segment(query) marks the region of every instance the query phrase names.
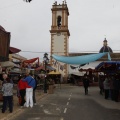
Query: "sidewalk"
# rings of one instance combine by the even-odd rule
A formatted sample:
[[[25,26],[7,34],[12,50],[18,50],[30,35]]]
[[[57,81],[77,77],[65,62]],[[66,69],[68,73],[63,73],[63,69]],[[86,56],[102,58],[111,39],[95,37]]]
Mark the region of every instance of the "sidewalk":
[[[8,113],[10,112],[6,110],[5,113],[1,113],[1,110],[0,113],[0,120],[10,120],[10,118],[11,118],[23,112],[24,112],[25,108],[23,109],[22,110],[18,104],[18,99],[16,94],[16,90],[14,90],[13,103],[14,101],[13,112],[14,113]],[[48,94],[44,94],[42,90],[36,90],[36,101],[42,98]],[[1,108],[0,107],[0,109],[1,109]]]

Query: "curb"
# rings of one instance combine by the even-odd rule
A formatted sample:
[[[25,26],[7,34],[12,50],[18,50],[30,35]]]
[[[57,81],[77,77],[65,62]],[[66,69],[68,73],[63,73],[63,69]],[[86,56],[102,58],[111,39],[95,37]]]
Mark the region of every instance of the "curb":
[[[17,116],[15,115],[18,115],[24,112],[26,109],[19,108],[17,109],[12,113],[9,114],[5,117],[4,117],[1,119],[0,120],[9,120],[15,117]],[[36,99],[39,100],[48,95],[48,93],[46,94],[42,93],[44,94],[39,95],[41,96]]]
[[[19,114],[17,113],[21,114],[24,110],[19,108],[20,109],[18,109],[12,113],[9,114],[5,117],[1,119],[0,120],[9,120],[17,115]]]

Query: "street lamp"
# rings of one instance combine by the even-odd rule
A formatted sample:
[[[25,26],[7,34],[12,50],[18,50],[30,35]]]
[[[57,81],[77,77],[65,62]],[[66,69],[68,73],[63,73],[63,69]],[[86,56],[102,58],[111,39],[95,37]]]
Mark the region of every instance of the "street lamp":
[[[45,53],[43,58],[43,62],[45,66],[45,73],[47,74],[46,68],[49,61],[48,56],[48,55],[49,54]],[[47,93],[48,85],[47,84],[47,80],[45,76],[44,81],[44,93]]]
[[[45,53],[43,58],[45,67],[45,72],[46,70],[47,65],[49,62],[48,55],[49,54]]]

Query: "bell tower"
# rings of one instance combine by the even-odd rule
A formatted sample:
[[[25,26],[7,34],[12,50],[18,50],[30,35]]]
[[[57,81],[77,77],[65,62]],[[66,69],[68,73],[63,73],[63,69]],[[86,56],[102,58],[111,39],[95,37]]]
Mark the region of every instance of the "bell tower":
[[[50,32],[51,34],[51,55],[53,54],[65,56],[68,56],[69,50],[69,39],[70,33],[68,27],[68,21],[69,11],[67,5],[66,0],[65,0],[61,3],[63,4],[58,4],[56,0],[54,3],[53,3],[51,11],[52,11],[52,23]],[[68,65],[61,63],[60,64],[56,66],[57,67],[53,66],[57,71],[61,72],[61,73],[65,78],[68,74]],[[64,66],[64,70],[62,72],[59,68],[61,67],[59,65],[63,65]],[[51,59],[51,61],[52,63],[56,61],[52,58]]]

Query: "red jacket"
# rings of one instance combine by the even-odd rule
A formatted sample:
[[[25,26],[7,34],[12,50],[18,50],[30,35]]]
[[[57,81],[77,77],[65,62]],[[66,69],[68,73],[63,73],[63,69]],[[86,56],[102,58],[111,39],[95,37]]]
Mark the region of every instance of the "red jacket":
[[[27,85],[28,87],[27,83],[28,82],[26,82],[21,79],[20,81],[19,79],[18,86],[19,90],[26,89]]]
[[[28,85],[28,82],[26,82],[26,88],[30,88],[32,87]]]

